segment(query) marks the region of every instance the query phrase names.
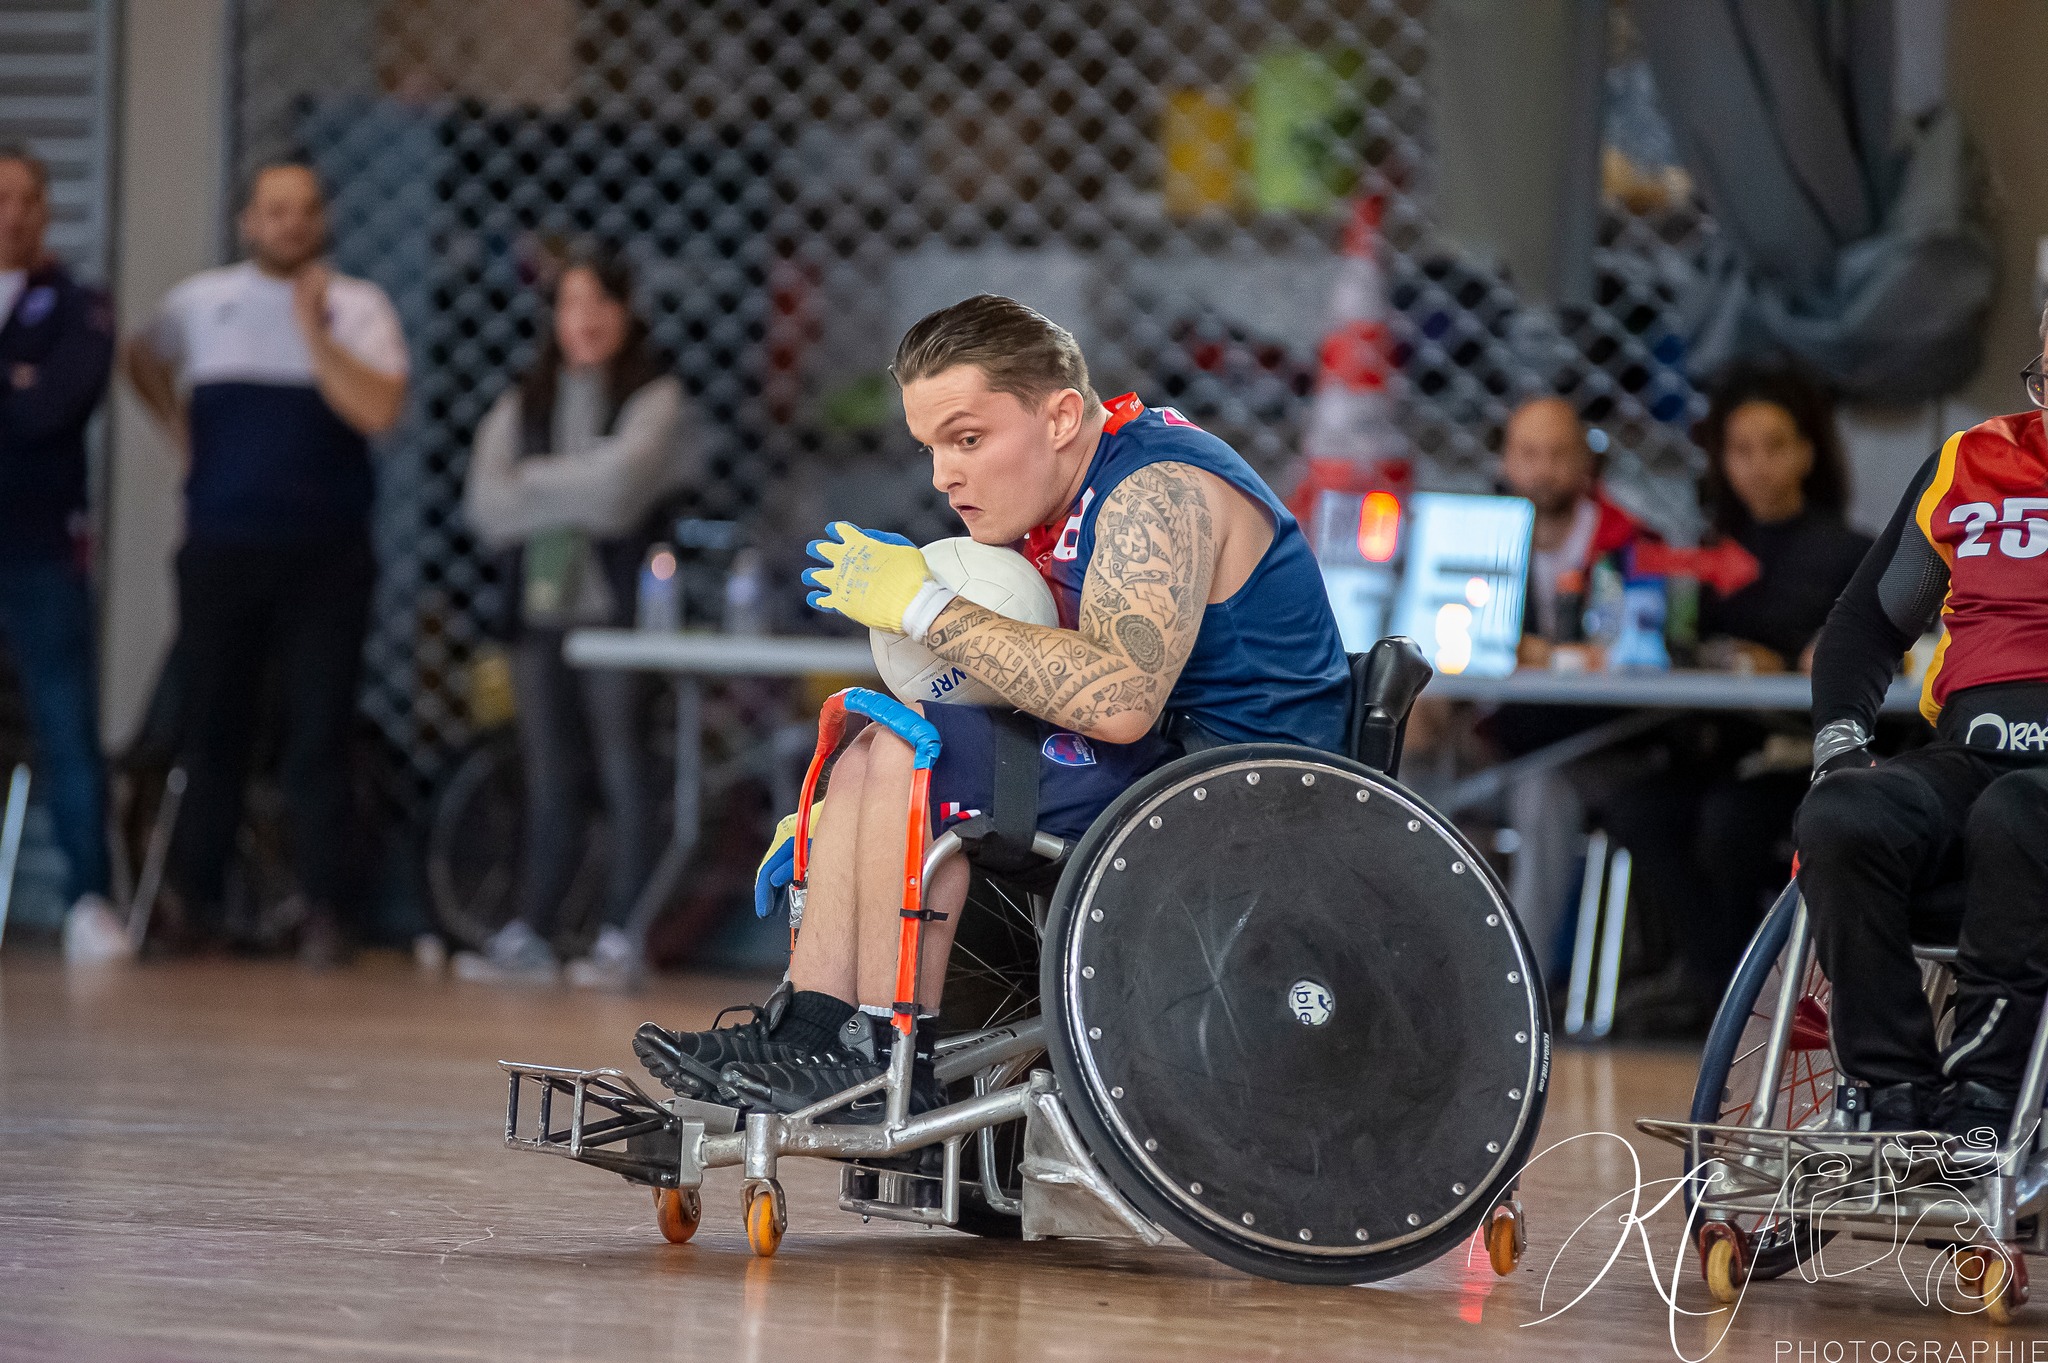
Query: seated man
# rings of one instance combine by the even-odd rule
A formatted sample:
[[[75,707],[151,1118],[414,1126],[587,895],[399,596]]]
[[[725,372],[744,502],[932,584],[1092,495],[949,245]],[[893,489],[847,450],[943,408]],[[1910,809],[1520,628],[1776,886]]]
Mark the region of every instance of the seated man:
[[[955,595],[928,577],[921,553],[904,542],[839,524],[813,549],[827,564],[806,574],[813,606],[917,638],[1029,715],[1039,749],[1039,828],[1074,840],[1122,790],[1190,745],[1272,739],[1339,751],[1349,694],[1347,661],[1310,546],[1276,496],[1235,451],[1169,409],[1148,409],[1132,394],[1101,403],[1071,334],[1009,298],[981,295],[923,318],[901,339],[894,366],[910,431],[932,456],[934,482],[978,542],[1018,547],[1035,561],[1059,600],[1062,625],[1048,628],[1007,619]],[[880,725],[869,725],[845,746],[813,823],[805,916],[785,985],[744,1024],[680,1035],[647,1023],[634,1048],[654,1075],[678,1093],[750,1092],[792,1109],[880,1074],[889,1059],[912,750]],[[992,806],[997,711],[937,704],[923,708],[944,742],[930,782],[932,830]],[[924,888],[928,922],[917,1003],[922,1019],[934,1017],[970,870],[956,859]],[[916,1109],[936,1105],[927,1020],[917,1026]],[[763,897],[788,880],[792,815],[763,864]],[[879,1101],[854,1116],[878,1116]]]
[[[1874,1128],[2006,1132],[2048,983],[2048,555],[2048,499],[2036,496],[2048,471],[2048,439],[2040,412],[1998,417],[1954,436],[1926,463],[1830,615],[1816,646],[1813,674],[1816,783],[1798,813],[1799,881],[1811,913],[1819,959],[1833,983],[1833,1037],[1843,1071],[1871,1088]],[[1866,745],[1898,657],[1939,618],[1948,631],[1925,680],[1921,708],[1938,736],[1928,745],[1875,766]],[[1942,940],[1957,925],[1916,920],[1914,894],[1956,878],[1965,880],[1952,1040],[1941,1051],[1910,948],[1916,934]],[[2048,397],[2038,370],[2028,372],[2028,393],[2039,407]]]

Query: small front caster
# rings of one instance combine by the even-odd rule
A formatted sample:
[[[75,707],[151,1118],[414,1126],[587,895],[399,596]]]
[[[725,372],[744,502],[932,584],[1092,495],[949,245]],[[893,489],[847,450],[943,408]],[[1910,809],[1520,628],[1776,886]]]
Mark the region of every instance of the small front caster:
[[[1957,1275],[1967,1291],[1981,1303],[1987,1320],[1998,1326],[2010,1325],[2028,1299],[2029,1291],[2025,1260],[2016,1248],[1969,1246],[1958,1252]]]
[[[697,1230],[701,1215],[701,1199],[697,1189],[682,1189],[655,1188],[654,1199],[658,1226],[665,1240],[676,1245],[689,1241]]]
[[[1724,1222],[1709,1222],[1698,1232],[1703,1271],[1710,1293],[1717,1302],[1728,1305],[1736,1302],[1748,1275],[1748,1257],[1744,1234],[1736,1227]]]
[[[1510,1275],[1518,1266],[1526,1245],[1526,1226],[1523,1210],[1518,1200],[1511,1198],[1498,1204],[1489,1212],[1485,1226],[1485,1241],[1491,1265],[1497,1274],[1504,1277]]]
[[[786,1207],[783,1191],[775,1179],[749,1183],[745,1190],[745,1220],[749,1246],[755,1255],[763,1258],[772,1257],[778,1249],[787,1225]]]

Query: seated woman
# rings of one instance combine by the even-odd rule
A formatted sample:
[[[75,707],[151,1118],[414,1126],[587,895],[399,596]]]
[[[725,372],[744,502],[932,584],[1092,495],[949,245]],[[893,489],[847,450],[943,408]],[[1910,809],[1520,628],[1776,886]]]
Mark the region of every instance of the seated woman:
[[[1805,786],[1805,731],[1777,734],[1746,718],[1687,719],[1672,728],[1653,756],[1662,768],[1600,803],[1600,816],[1611,837],[1633,854],[1636,884],[1672,941],[1675,965],[1631,988],[1618,1003],[1623,1029],[1641,1033],[1685,1035],[1703,1031],[1770,898],[1789,876],[1788,834]],[[1739,546],[1755,563],[1755,579],[1725,595],[1702,584],[1698,626],[1702,663],[1737,671],[1774,672],[1808,668],[1814,639],[1871,541],[1846,526],[1847,470],[1827,393],[1793,371],[1747,368],[1716,386],[1698,438],[1710,457],[1706,491],[1713,541]]]
[[[559,279],[541,353],[528,373],[499,396],[478,427],[464,497],[467,518],[488,546],[502,551],[501,572],[526,799],[517,913],[479,953],[460,953],[454,965],[462,978],[552,980],[559,969],[552,940],[561,906],[582,861],[588,815],[582,795],[586,762],[594,760],[611,830],[602,928],[588,957],[569,963],[570,982],[591,987],[625,987],[639,975],[641,947],[626,930],[627,917],[651,867],[652,822],[638,727],[639,678],[627,671],[570,669],[562,654],[564,633],[572,627],[631,624],[640,562],[659,532],[649,513],[692,475],[693,447],[683,437],[688,408],[681,384],[649,342],[646,325],[631,312],[632,276],[622,261],[600,256],[571,263]]]

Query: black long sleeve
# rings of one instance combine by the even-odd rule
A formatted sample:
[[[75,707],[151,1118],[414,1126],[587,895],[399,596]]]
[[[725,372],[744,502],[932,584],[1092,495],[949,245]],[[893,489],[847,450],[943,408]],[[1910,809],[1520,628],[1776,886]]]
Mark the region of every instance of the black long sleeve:
[[[1918,471],[1887,525],[1832,608],[1816,644],[1812,678],[1813,720],[1816,732],[1838,721],[1851,721],[1869,734],[1902,656],[1936,620],[1948,589],[1948,569],[1915,521],[1916,506],[1938,467],[1939,454],[1930,457]]]

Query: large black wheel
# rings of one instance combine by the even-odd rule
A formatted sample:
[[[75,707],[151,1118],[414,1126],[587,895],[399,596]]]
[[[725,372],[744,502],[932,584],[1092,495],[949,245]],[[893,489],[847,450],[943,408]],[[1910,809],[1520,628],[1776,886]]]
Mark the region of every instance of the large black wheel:
[[[1068,1111],[1106,1175],[1135,1206],[1184,1242],[1225,1263],[1283,1281],[1334,1284],[1380,1279],[1431,1261],[1466,1241],[1517,1178],[1540,1124],[1548,1072],[1548,1022],[1543,987],[1522,931],[1495,877],[1452,826],[1397,782],[1349,760],[1286,745],[1256,744],[1210,750],[1171,763],[1122,794],[1075,849],[1052,903],[1041,975],[1049,1054]]]
[[[1800,899],[1796,881],[1783,891],[1752,940],[1718,1010],[1705,1043],[1689,1120],[1696,1122],[1789,1129],[1819,1127],[1829,1119],[1834,1101],[1835,1070],[1829,1035],[1830,986],[1817,961],[1802,962],[1805,969],[1769,1114],[1758,1119],[1757,1090],[1773,1020],[1777,1014],[1785,964],[1783,959]],[[1805,1219],[1782,1213],[1737,1219],[1749,1240],[1749,1278],[1764,1281],[1784,1275],[1818,1252],[1834,1232],[1813,1233]],[[1697,1186],[1687,1180],[1688,1205]]]

